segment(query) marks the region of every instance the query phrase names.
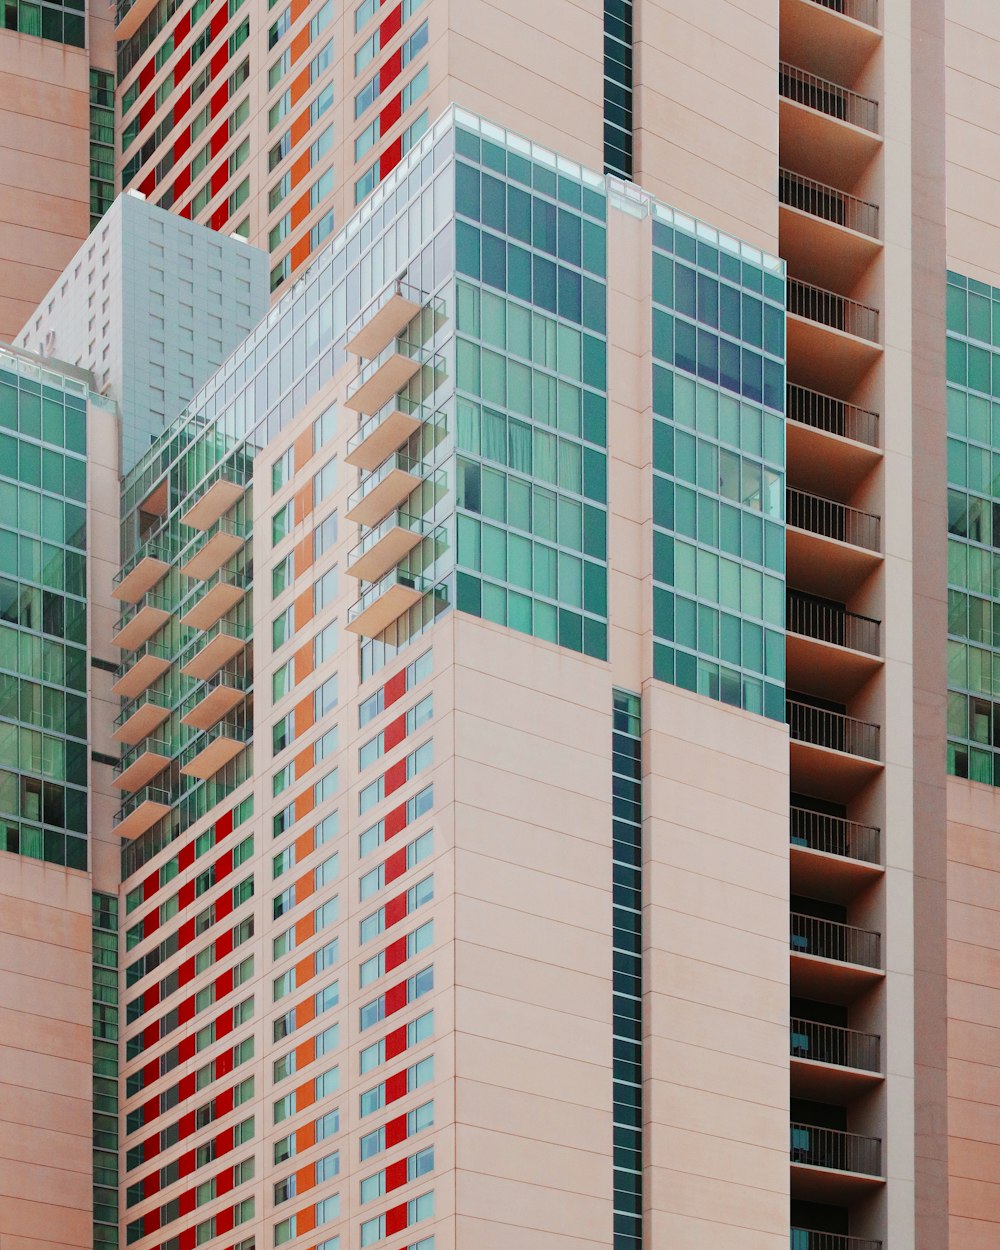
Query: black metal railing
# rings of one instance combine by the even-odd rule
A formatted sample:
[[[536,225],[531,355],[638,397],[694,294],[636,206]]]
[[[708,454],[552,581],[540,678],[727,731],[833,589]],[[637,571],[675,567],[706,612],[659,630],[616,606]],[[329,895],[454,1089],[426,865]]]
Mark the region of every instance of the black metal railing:
[[[873,27],[878,28],[878,0],[812,0],[816,4]]]
[[[790,913],[790,947],[793,954],[809,955],[845,963],[850,963],[876,969],[881,969],[881,934],[838,922],[799,913]]]
[[[831,328],[875,343],[879,342],[879,315],[878,310],[842,295],[794,278],[787,278],[787,312]]]
[[[850,1029],[809,1020],[792,1018],[790,1022],[790,1057],[878,1073],[881,1069],[879,1036]]]
[[[809,1230],[793,1226],[790,1231],[790,1250],[882,1250],[881,1240],[854,1237],[849,1235]]]
[[[779,94],[800,104],[873,133],[878,134],[878,102],[849,89],[786,63],[779,63]]]
[[[881,1140],[839,1130],[796,1123],[790,1124],[790,1146],[791,1162],[874,1176],[882,1176],[881,1151]]]
[[[794,845],[825,853],[832,854],[868,863],[877,864],[881,862],[880,847],[880,829],[842,818],[793,806],[790,810],[790,843]]]
[[[811,215],[877,239],[879,234],[879,209],[877,205],[822,183],[785,169],[779,169],[779,202]]]
[[[795,488],[787,488],[786,493],[786,520],[788,525],[875,552],[881,552],[880,517],[835,501],[829,500]]]
[[[880,726],[844,714],[786,698],[786,718],[792,739],[876,761],[880,759]]]
[[[874,447],[879,447],[879,417],[876,413],[795,384],[788,384],[786,388],[786,416],[791,420]]]
[[[880,655],[880,624],[878,620],[848,611],[841,605],[818,599],[799,591],[789,589],[786,594],[786,631],[876,656]]]

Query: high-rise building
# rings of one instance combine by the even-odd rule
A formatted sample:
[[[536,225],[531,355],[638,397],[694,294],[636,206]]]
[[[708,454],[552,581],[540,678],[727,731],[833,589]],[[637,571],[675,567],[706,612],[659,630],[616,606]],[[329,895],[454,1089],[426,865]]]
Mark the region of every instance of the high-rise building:
[[[51,1076],[16,1077],[0,1171],[0,1233],[86,1245],[82,1176],[95,1179],[95,1244],[113,1245],[116,1148],[121,1243],[145,1250],[450,1250],[733,1246],[737,1250],[977,1250],[995,1244],[1000,1214],[996,895],[1000,716],[995,457],[1000,455],[1000,256],[990,166],[1000,21],[977,0],[606,1],[603,6],[412,3],[135,3],[117,8],[121,179],[148,202],[268,248],[272,309],[204,384],[164,377],[180,415],[134,399],[148,356],[108,337],[126,450],[119,502],[108,488],[115,458],[94,461],[87,562],[45,520],[81,504],[49,453],[44,388],[84,395],[104,377],[90,343],[71,354],[96,377],[11,351],[18,417],[0,489],[19,493],[0,521],[14,603],[0,723],[9,912],[0,993],[41,1033],[38,989],[14,971],[43,932],[38,979],[56,984]],[[88,585],[89,706],[46,641],[46,569],[101,568]],[[34,1170],[92,1046],[94,1099],[75,1102],[62,1234],[52,1234]],[[91,279],[30,318],[22,343],[59,355]],[[93,961],[94,1032],[77,1027]],[[40,432],[21,379],[43,386]],[[214,294],[212,280],[191,292],[195,319]],[[13,1030],[8,1068],[31,1072]],[[90,400],[108,440],[108,401]]]

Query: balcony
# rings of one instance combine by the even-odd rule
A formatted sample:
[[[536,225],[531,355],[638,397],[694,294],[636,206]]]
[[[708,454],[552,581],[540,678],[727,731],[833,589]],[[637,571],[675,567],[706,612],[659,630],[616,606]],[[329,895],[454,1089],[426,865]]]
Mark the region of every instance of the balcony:
[[[790,1250],[882,1250],[882,1242],[879,1240],[855,1237],[844,1234],[824,1232],[805,1229],[792,1226],[791,1231]]]
[[[209,729],[230,712],[243,703],[246,697],[247,677],[226,672],[218,672],[199,688],[185,704],[186,710],[181,718],[181,724],[204,730]]]
[[[250,526],[224,517],[216,523],[213,533],[195,540],[190,546],[188,555],[180,570],[185,576],[205,581],[215,574],[241,550],[250,534]]]
[[[114,740],[133,747],[147,737],[170,716],[170,702],[166,695],[156,692],[151,692],[139,704],[131,700],[115,719]]]
[[[804,281],[848,289],[855,284],[880,251],[878,206],[830,186],[782,168],[779,172],[780,233],[781,253],[796,276]]]
[[[141,694],[170,668],[171,658],[171,651],[163,645],[148,640],[133,656],[123,661],[118,670],[118,678],[111,688],[111,693],[122,698],[133,699]]]
[[[832,1002],[847,1003],[883,979],[880,933],[809,915],[790,913],[791,990],[793,995]]]
[[[198,530],[207,531],[244,496],[249,475],[248,471],[230,462],[223,467],[216,479],[187,510],[180,518],[181,523]]]
[[[880,668],[880,621],[846,610],[842,605],[817,598],[789,589],[786,595],[786,681],[790,688],[804,690],[817,697],[838,702],[846,702]]]
[[[201,680],[207,680],[211,678],[228,663],[243,651],[250,636],[250,627],[222,619],[208,631],[201,647],[181,668],[181,674]]]
[[[164,790],[147,786],[128,797],[115,816],[114,829],[122,838],[132,839],[144,833],[169,813],[171,805],[170,793]]]
[[[349,610],[346,630],[369,637],[377,636],[407,610],[419,601],[430,586],[424,578],[401,569],[393,569],[390,573],[368,588]]]
[[[375,356],[397,337],[418,314],[427,298],[417,289],[397,280],[374,300],[349,327],[346,350],[366,360]]]
[[[115,577],[112,597],[125,603],[134,604],[163,579],[170,567],[170,556],[168,551],[153,544],[145,544],[133,558],[125,564]]]
[[[115,769],[114,786],[131,793],[145,786],[170,763],[171,749],[168,743],[162,740],[149,738],[123,754]]]
[[[880,830],[876,827],[793,806],[790,810],[790,872],[793,892],[811,897],[846,902],[882,875]]]
[[[792,1197],[799,1200],[846,1204],[869,1193],[883,1183],[881,1139],[835,1129],[792,1123],[790,1127],[790,1159],[792,1167]]]
[[[787,283],[787,352],[790,366],[797,374],[790,381],[815,387],[822,391],[834,392],[842,388],[853,389],[880,355],[878,310],[843,295],[789,276]]]
[[[794,1097],[845,1104],[881,1080],[881,1042],[879,1036],[842,1027],[801,1019],[791,1019],[790,1024],[790,1046],[792,1093]]]
[[[173,604],[165,598],[148,592],[140,602],[124,610],[118,620],[111,642],[124,650],[136,650],[154,636],[166,623],[170,618]]]
[[[878,0],[781,0],[779,29],[781,37],[781,59],[792,64],[806,66],[814,72],[839,82],[854,82],[878,48],[882,37],[878,27]]]
[[[855,185],[880,149],[878,103],[827,78],[810,73],[785,62],[779,65],[779,162],[781,167],[797,170],[802,176],[819,180],[832,169],[837,170],[838,178],[846,185]]]
[[[221,569],[215,576],[213,582],[181,618],[180,623],[185,626],[201,630],[208,630],[242,601],[245,596],[248,583],[246,570],[230,574]]]
[[[362,369],[352,383],[348,385],[344,401],[344,406],[364,414],[374,414],[401,391],[420,369],[424,352],[418,345],[394,340]]]
[[[402,561],[435,527],[423,520],[397,509],[391,513],[376,527],[367,531],[361,540],[350,552],[347,559],[346,572],[350,575],[366,582],[374,582],[380,579],[388,570]]]
[[[880,726],[828,709],[786,698],[786,717],[790,733],[790,760],[793,788],[798,792],[810,794],[820,798],[842,801],[850,797],[881,771],[880,744]]]
[[[879,447],[879,421],[878,414],[802,386],[789,384],[786,390],[786,424],[787,460],[794,468],[796,486],[820,495],[835,481],[841,494],[850,495],[878,465],[882,457]]]
[[[201,735],[182,755],[180,761],[180,772],[184,775],[206,780],[210,779],[243,750],[250,736],[247,726],[223,721]]]
[[[423,481],[426,471],[423,462],[396,451],[373,473],[366,478],[348,499],[346,518],[365,526],[375,525],[400,506]]]
[[[817,596],[845,602],[881,563],[881,543],[880,520],[878,516],[796,488],[786,490],[786,550],[788,582],[800,590]]]
[[[363,423],[349,441],[345,458],[347,463],[366,471],[374,470],[405,443],[422,424],[422,417],[402,411],[394,399]]]

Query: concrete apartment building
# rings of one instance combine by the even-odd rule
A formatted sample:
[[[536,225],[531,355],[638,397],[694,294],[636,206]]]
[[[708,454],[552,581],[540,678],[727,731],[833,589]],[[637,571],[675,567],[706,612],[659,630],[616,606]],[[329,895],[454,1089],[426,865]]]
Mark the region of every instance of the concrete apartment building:
[[[148,201],[268,248],[273,308],[166,424],[123,412],[136,353],[120,352],[123,464],[100,377],[13,349],[0,358],[4,508],[0,525],[5,620],[2,885],[7,1116],[0,1167],[0,1234],[14,1246],[136,1245],[142,1250],[423,1250],[658,1246],[844,1250],[993,1246],[1000,1221],[1000,1088],[996,1072],[998,749],[993,513],[1000,281],[993,151],[1000,20],[979,0],[804,0],[521,5],[424,3],[213,7],[140,1],[117,9],[121,178]],[[59,566],[73,629],[47,629],[49,571]],[[25,327],[23,345],[67,338],[42,306]]]

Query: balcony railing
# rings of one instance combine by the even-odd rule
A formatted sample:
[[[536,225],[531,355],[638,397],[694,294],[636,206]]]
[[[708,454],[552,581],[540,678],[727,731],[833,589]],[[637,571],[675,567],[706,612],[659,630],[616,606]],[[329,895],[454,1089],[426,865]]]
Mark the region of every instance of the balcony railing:
[[[837,1026],[820,1023],[815,1021],[793,1018],[790,1022],[790,1054],[792,1058],[797,1058],[877,1073],[881,1071],[880,1036]]]
[[[174,749],[171,743],[163,739],[157,739],[150,737],[124,751],[114,766],[113,775],[118,778],[133,764],[145,755],[158,755],[170,759]]]
[[[787,311],[808,320],[877,344],[879,340],[879,310],[849,298],[791,277],[787,281]]]
[[[859,651],[875,656],[880,655],[880,621],[851,612],[839,605],[816,599],[799,591],[788,590],[786,596],[786,628],[788,632]]]
[[[780,63],[779,68],[779,95],[841,121],[878,134],[878,103],[849,89],[786,63]]]
[[[123,629],[146,607],[150,607],[160,611],[171,613],[175,607],[174,600],[150,590],[133,604],[128,604],[124,606],[114,626],[114,632],[117,633]]]
[[[881,968],[881,934],[838,922],[798,913],[790,913],[790,948],[793,954],[803,954],[877,969]]]
[[[793,1227],[790,1231],[790,1250],[882,1250],[881,1240],[854,1237],[850,1235],[816,1231]]]
[[[141,695],[127,701],[114,721],[114,729],[120,729],[141,707],[152,705],[169,711],[172,705],[170,698],[167,694],[156,691],[146,691]]]
[[[792,1123],[790,1127],[790,1162],[880,1177],[882,1172],[880,1139],[828,1128]]]
[[[788,525],[872,551],[877,553],[881,551],[880,517],[835,501],[829,500],[795,488],[787,488],[786,493],[786,519]]]
[[[169,807],[173,800],[170,792],[161,788],[148,785],[135,791],[124,800],[115,817],[114,822],[116,826],[120,824],[129,816],[147,802]]]
[[[812,0],[813,3],[873,27],[878,28],[878,0]],[[798,1248],[793,1246],[793,1250]]]
[[[117,587],[143,560],[149,558],[162,561],[169,564],[173,558],[169,548],[155,541],[150,540],[143,543],[131,557],[124,562],[113,578],[113,586]]]
[[[863,200],[840,190],[785,169],[779,169],[779,202],[803,212],[876,239],[879,234],[879,209],[877,205]]]
[[[875,447],[879,447],[878,414],[795,384],[789,384],[786,389],[786,414],[789,419],[804,425]]]
[[[843,818],[792,806],[790,810],[790,842],[794,845],[867,863],[877,864],[881,863],[880,846],[880,829]]]
[[[880,759],[880,727],[876,724],[862,721],[839,712],[817,707],[786,698],[786,717],[792,740],[799,741],[876,761]]]

